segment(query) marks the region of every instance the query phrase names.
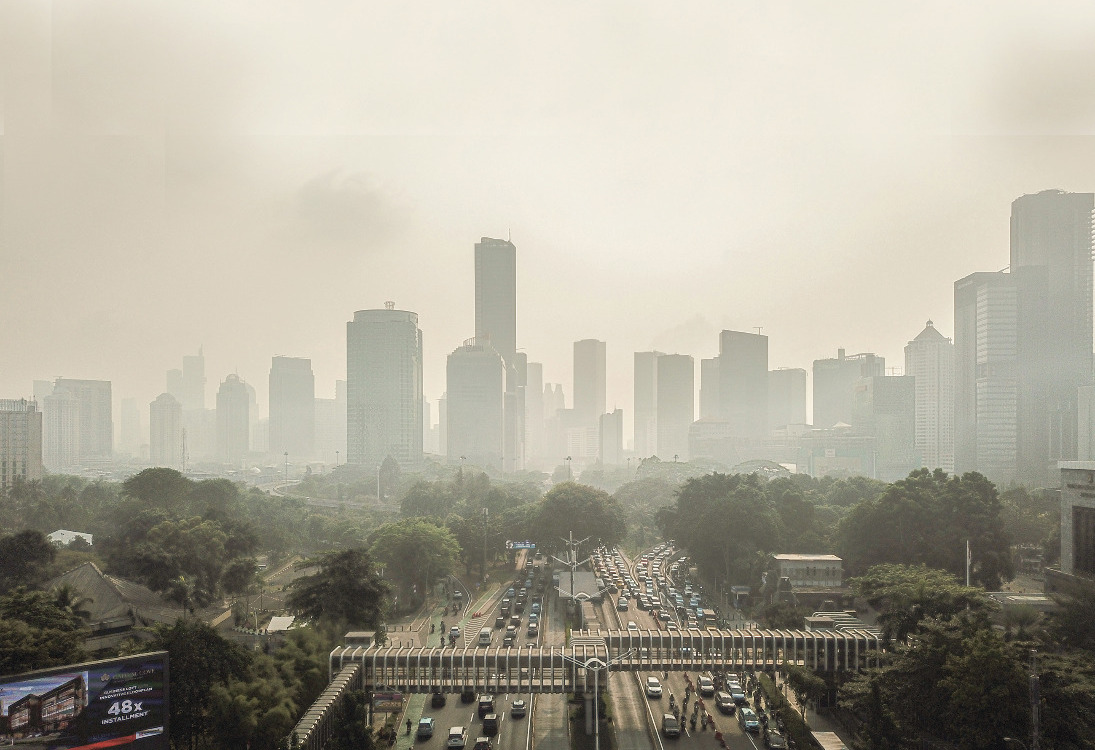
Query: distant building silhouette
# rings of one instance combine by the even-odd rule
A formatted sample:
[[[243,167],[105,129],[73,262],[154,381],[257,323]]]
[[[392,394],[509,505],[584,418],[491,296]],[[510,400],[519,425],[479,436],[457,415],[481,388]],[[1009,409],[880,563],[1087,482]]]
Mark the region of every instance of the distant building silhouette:
[[[269,377],[269,451],[279,455],[287,452],[296,459],[308,459],[314,457],[316,422],[315,381],[310,359],[281,356],[274,356],[272,361]]]
[[[247,384],[234,374],[230,374],[220,386],[216,399],[217,447],[217,458],[222,462],[238,467],[250,452],[251,421],[250,399]]]
[[[333,463],[337,460],[341,463],[347,461],[346,450],[346,417],[347,409],[345,380],[336,380],[335,385],[335,398],[315,398],[316,432],[316,456],[326,462]]]
[[[657,361],[662,352],[634,352],[634,418],[633,422],[634,442],[633,448],[635,455],[642,459],[657,454],[657,398],[658,378]]]
[[[841,347],[836,358],[814,360],[813,365],[813,424],[816,428],[825,429],[841,423],[851,424],[854,412],[854,390],[856,382],[861,378],[885,375],[885,359],[870,352],[845,356],[845,350]]]
[[[806,402],[807,388],[807,372],[800,368],[784,368],[769,371],[768,376],[769,399],[768,406],[769,431],[784,428],[790,425],[804,425],[808,423]]]
[[[606,466],[617,466],[623,463],[623,410],[617,408],[610,412],[602,415],[599,421],[599,457],[602,464]]]
[[[447,455],[450,461],[461,460],[480,466],[502,470],[504,433],[503,410],[505,391],[505,366],[502,357],[488,342],[470,339],[451,353],[447,361]]]
[[[353,321],[347,323],[347,461],[375,470],[390,454],[404,470],[420,465],[422,460],[422,335],[416,313],[397,310],[390,304],[384,309],[356,311]]]
[[[135,398],[125,398],[121,400],[120,419],[120,436],[118,448],[120,453],[136,457],[140,455],[142,433],[141,424],[141,415],[138,403]]]
[[[656,414],[657,440],[656,455],[663,460],[671,460],[676,456],[685,461],[690,458],[688,438],[690,428],[695,418],[695,369],[694,360],[690,355],[674,354],[663,354],[656,358],[657,381]]]
[[[719,393],[720,386],[718,365],[720,360],[716,358],[701,359],[700,368],[699,411],[699,419],[717,420],[720,416]]]
[[[874,437],[876,454],[875,463],[876,478],[889,482],[900,480],[922,465],[915,443],[915,397],[914,378],[910,376],[871,376],[859,380],[855,387],[853,426]]]
[[[52,471],[77,468],[82,465],[109,463],[113,458],[112,390],[110,381],[59,378],[55,381],[52,394],[43,399],[45,452],[46,468]]]
[[[578,425],[596,427],[606,408],[606,344],[602,340],[586,339],[573,343],[573,378],[574,382],[573,405],[574,415]]]
[[[955,350],[951,339],[944,337],[929,319],[924,330],[905,346],[905,374],[915,379],[915,436],[916,448],[925,466],[930,469],[940,468],[949,473],[954,473],[954,406]]]
[[[163,393],[150,403],[149,458],[153,466],[183,470],[185,463],[185,435],[182,416],[182,407],[176,398],[169,393]]]
[[[764,438],[768,429],[768,337],[764,335],[725,330],[720,333],[719,374],[719,418],[727,423],[730,434],[736,437],[755,439]]]
[[[38,410],[36,401],[23,399],[0,399],[0,492],[9,489],[16,480],[27,481],[41,480],[43,474],[43,414]]]
[[[525,398],[525,437],[526,463],[531,468],[545,469],[545,422],[546,422],[543,374],[543,363],[528,362],[526,373]]]

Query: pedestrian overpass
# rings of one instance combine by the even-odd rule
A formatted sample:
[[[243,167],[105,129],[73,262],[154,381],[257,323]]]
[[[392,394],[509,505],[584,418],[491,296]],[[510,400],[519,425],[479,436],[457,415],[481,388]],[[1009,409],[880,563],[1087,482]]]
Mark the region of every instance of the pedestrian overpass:
[[[329,686],[296,726],[295,732],[306,750],[319,750],[330,733],[330,711],[347,689],[398,691],[402,693],[570,693],[587,690],[591,671],[681,671],[699,673],[712,670],[739,671],[774,671],[786,663],[823,671],[854,671],[878,665],[883,651],[881,634],[876,629],[852,629],[840,630],[741,630],[691,629],[677,632],[658,630],[572,630],[566,646],[476,647],[341,646],[332,651],[329,658]]]

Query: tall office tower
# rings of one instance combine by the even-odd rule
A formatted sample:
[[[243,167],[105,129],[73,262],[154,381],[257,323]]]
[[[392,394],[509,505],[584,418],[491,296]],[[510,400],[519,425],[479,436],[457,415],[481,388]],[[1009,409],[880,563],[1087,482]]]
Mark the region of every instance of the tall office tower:
[[[914,378],[910,376],[874,376],[860,379],[854,388],[854,424],[874,436],[876,478],[889,483],[907,477],[910,472],[921,466],[921,461],[915,447],[915,395]]]
[[[844,348],[839,348],[837,358],[815,360],[813,364],[813,427],[827,429],[838,423],[852,424],[854,412],[854,390],[856,382],[862,378],[885,375],[885,359],[872,353],[863,353],[846,356]]]
[[[1077,389],[1092,384],[1093,364],[1092,212],[1095,207],[1095,194],[1049,190],[1018,198],[1012,203],[1010,265],[1012,275],[1019,275],[1020,322],[1018,348],[1018,471],[1020,480],[1055,487],[1059,480],[1058,461],[1077,459]]]
[[[1095,386],[1083,386],[1078,389],[1078,412],[1077,461],[1095,461]]]
[[[783,429],[789,425],[807,425],[806,412],[807,372],[800,368],[782,368],[768,372],[769,394],[769,430]]]
[[[718,357],[706,359],[701,359],[700,372],[699,405],[699,419],[718,419],[720,411],[719,402],[719,382]]]
[[[139,407],[136,398],[125,398],[121,400],[120,419],[120,436],[118,448],[121,453],[131,456],[138,456],[141,439],[141,421]]]
[[[623,463],[623,410],[616,408],[612,412],[601,415],[598,430],[599,448],[598,455],[602,464],[606,466],[617,466]]]
[[[598,426],[600,414],[605,413],[606,403],[606,345],[603,341],[588,339],[573,343],[573,371],[574,388],[573,407],[578,425],[585,426]]]
[[[181,403],[183,409],[205,409],[205,388],[206,384],[203,348],[199,347],[198,355],[184,355],[182,371],[182,396]]]
[[[247,384],[234,374],[230,374],[220,386],[216,397],[217,445],[217,457],[221,462],[239,466],[248,455],[250,451],[251,424],[250,411],[251,400]]]
[[[664,354],[657,357],[656,394],[657,455],[663,460],[686,460],[690,457],[688,438],[690,428],[695,418],[695,367],[693,357],[679,354]]]
[[[634,454],[642,459],[655,455],[658,451],[657,443],[658,435],[657,419],[658,373],[657,361],[662,352],[634,352]]]
[[[431,405],[428,399],[423,398],[422,407],[423,441],[423,447],[424,453],[437,453],[432,449],[430,444],[433,426]]]
[[[905,374],[915,378],[915,424],[916,448],[925,466],[930,469],[940,468],[949,473],[954,471],[955,349],[951,339],[944,337],[929,319],[924,330],[905,346]]]
[[[356,311],[353,321],[347,323],[347,461],[374,470],[390,455],[404,470],[419,466],[422,460],[422,336],[416,313],[394,309],[394,303],[387,302],[384,309]]]
[[[185,466],[186,450],[181,405],[175,397],[169,393],[163,393],[150,403],[149,457],[153,466],[183,470]]]
[[[549,419],[557,416],[558,413],[566,409],[565,400],[562,384],[554,384],[548,383],[545,387],[545,418]]]
[[[483,237],[475,246],[475,340],[482,342],[488,342],[503,359],[508,367],[514,366],[513,358],[516,353],[516,248],[510,241]]]
[[[545,429],[545,407],[543,373],[543,363],[529,362],[527,366],[525,396],[526,400],[525,409],[525,439],[527,462],[532,467],[543,468]]]
[[[79,458],[81,462],[105,462],[113,459],[113,448],[112,391],[110,381],[88,380],[79,380],[59,378],[54,383],[54,395],[67,393],[76,398],[78,402]],[[46,431],[50,430],[48,416],[46,422]]]
[[[504,449],[503,464],[505,472],[523,469],[525,453],[524,438],[524,400],[522,390],[525,385],[527,357],[516,352],[516,248],[511,241],[484,237],[475,246],[474,264],[475,270],[475,341],[489,344],[501,356],[506,367],[506,376],[504,404]]]
[[[316,422],[315,401],[315,382],[310,359],[281,356],[274,356],[269,375],[269,450],[277,454],[287,453],[297,459],[308,459],[314,455]]]
[[[0,399],[0,492],[9,489],[17,480],[26,481],[40,480],[43,475],[43,414],[38,410],[36,402],[23,399]]]
[[[315,398],[315,456],[326,463],[341,463],[343,459],[343,451],[341,444],[345,437],[345,431],[344,426],[340,425],[337,402],[336,398]]]
[[[504,434],[503,410],[505,391],[505,366],[502,358],[489,342],[470,339],[451,353],[447,360],[447,455],[450,461],[458,459],[480,466],[502,469]]]
[[[997,483],[1008,483],[1016,480],[1018,395],[1019,292],[1016,274],[990,272],[972,274],[955,282],[954,393],[954,467],[957,474],[978,470]]]
[[[767,436],[768,420],[768,336],[725,330],[720,333],[719,376],[719,394],[720,420],[727,422],[728,436],[758,439]]]
[[[81,440],[80,419],[81,405],[79,397],[74,393],[65,391],[51,393],[43,399],[43,458],[45,468],[55,473],[78,470],[81,462]]]
[[[43,399],[47,396],[52,395],[53,391],[53,382],[46,380],[34,380],[32,384],[33,400],[41,406]]]

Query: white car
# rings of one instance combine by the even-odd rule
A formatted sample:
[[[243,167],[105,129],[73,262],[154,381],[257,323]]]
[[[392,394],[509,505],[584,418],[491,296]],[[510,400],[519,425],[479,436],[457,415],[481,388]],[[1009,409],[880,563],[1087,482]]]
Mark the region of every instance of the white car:
[[[461,726],[456,726],[449,729],[446,745],[447,748],[465,748],[467,740],[467,732],[465,728]]]
[[[704,676],[699,677],[699,692],[701,696],[710,697],[715,694],[715,688],[713,680],[710,677]]]
[[[646,683],[646,695],[651,698],[661,698],[663,693],[661,684],[659,678],[652,676],[648,676]]]

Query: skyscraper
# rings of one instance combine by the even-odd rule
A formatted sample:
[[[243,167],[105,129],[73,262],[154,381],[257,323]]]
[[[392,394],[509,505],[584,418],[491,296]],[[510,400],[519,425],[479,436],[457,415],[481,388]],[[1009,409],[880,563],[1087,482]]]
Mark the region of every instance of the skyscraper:
[[[924,330],[905,346],[905,374],[915,379],[915,444],[924,466],[930,469],[940,468],[949,473],[954,472],[954,405],[955,351],[953,343],[939,332],[929,319]]]
[[[251,422],[250,397],[247,384],[234,374],[230,374],[220,386],[216,397],[217,447],[217,457],[222,462],[237,466],[246,459],[250,450]]]
[[[728,424],[729,436],[758,439],[766,436],[768,425],[767,411],[768,405],[768,337],[764,335],[725,330],[720,333],[719,374],[719,396],[720,420]]]
[[[979,471],[998,483],[1015,481],[1017,456],[1019,297],[1016,274],[989,272],[972,274],[955,282],[954,457],[956,474]]]
[[[817,428],[827,429],[838,423],[851,424],[853,420],[855,384],[862,378],[885,375],[885,359],[872,353],[845,355],[845,350],[841,347],[836,358],[814,360],[813,365],[813,425]]]
[[[920,467],[921,461],[915,449],[915,401],[914,379],[910,376],[873,376],[860,379],[854,389],[854,424],[875,437],[875,462],[876,478],[889,483],[907,477],[910,472]]]
[[[52,392],[43,398],[43,459],[45,468],[55,473],[77,470],[80,466],[81,460],[80,399],[76,394],[68,391]]]
[[[182,371],[182,398],[180,402],[184,410],[191,409],[205,409],[205,388],[206,384],[203,348],[199,347],[198,355],[184,355]]]
[[[488,342],[510,367],[514,365],[513,359],[516,351],[516,248],[511,241],[484,237],[475,246],[475,340],[483,342]]]
[[[1010,269],[1016,278],[1019,295],[1018,365],[1017,470],[1021,480],[1053,487],[1059,480],[1057,461],[1077,459],[1077,389],[1093,383],[1092,211],[1095,207],[1095,194],[1049,190],[1018,198],[1012,203]]]
[[[527,366],[525,394],[525,441],[527,462],[529,466],[543,467],[545,432],[545,411],[543,369],[542,363],[529,362]]]
[[[78,405],[77,429],[79,433],[78,450],[78,457],[81,462],[107,462],[113,459],[113,444],[112,393],[110,381],[82,380],[59,378],[54,383],[54,395],[67,394],[75,398]],[[48,417],[46,428],[48,434],[50,428]]]
[[[623,410],[617,408],[611,412],[601,415],[598,428],[599,450],[598,456],[602,464],[606,466],[617,466],[623,462]]]
[[[0,399],[0,491],[9,489],[16,480],[27,481],[41,480],[43,474],[43,414],[38,409],[35,401],[7,399]]]
[[[353,321],[347,323],[347,461],[374,470],[390,455],[405,469],[417,466],[422,462],[422,335],[416,313],[394,309],[394,303],[386,303],[385,309],[356,311]]]
[[[272,360],[269,376],[269,450],[277,454],[287,452],[298,459],[308,459],[314,455],[316,423],[315,382],[310,359],[276,356]]]
[[[769,430],[781,429],[791,425],[802,425],[807,424],[806,412],[807,374],[805,370],[800,368],[783,368],[769,371]]]
[[[125,398],[121,401],[119,450],[123,453],[133,456],[138,456],[140,452],[142,430],[141,429],[141,416],[136,398]]]
[[[481,466],[502,469],[504,435],[503,410],[505,391],[505,366],[502,358],[486,340],[470,339],[451,353],[447,360],[447,455],[450,461],[457,459]]]
[[[658,435],[657,426],[657,402],[658,374],[657,361],[661,353],[656,351],[634,353],[634,453],[642,459],[655,455],[658,451],[657,442]]]
[[[592,338],[573,343],[573,362],[574,386],[573,405],[575,421],[577,425],[597,427],[600,415],[606,412],[606,343]]]
[[[718,420],[720,414],[719,399],[719,373],[718,369],[719,359],[715,358],[701,359],[700,368],[699,411],[700,419]]]
[[[149,457],[153,466],[182,470],[185,465],[185,436],[182,418],[182,407],[176,398],[169,393],[163,393],[150,403],[150,430]]]
[[[695,372],[694,360],[691,356],[678,354],[662,354],[656,358],[657,380],[656,410],[657,448],[656,455],[663,460],[674,458],[689,460],[689,430],[695,418]]]

